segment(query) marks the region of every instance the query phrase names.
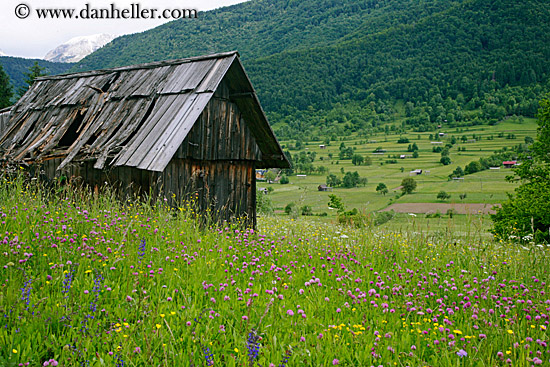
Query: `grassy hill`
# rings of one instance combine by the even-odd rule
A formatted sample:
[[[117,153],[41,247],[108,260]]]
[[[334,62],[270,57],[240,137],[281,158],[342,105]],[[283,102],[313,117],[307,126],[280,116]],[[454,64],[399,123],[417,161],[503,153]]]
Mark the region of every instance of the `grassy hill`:
[[[517,185],[505,181],[505,177],[512,174],[512,170],[502,167],[498,170],[486,170],[463,176],[464,180],[450,180],[449,175],[459,166],[464,169],[470,162],[489,157],[497,151],[511,151],[513,146],[524,144],[526,137],[535,138],[537,125],[534,119],[513,120],[501,121],[494,126],[478,126],[463,128],[450,128],[443,126],[439,131],[447,134],[438,141],[431,132],[400,134],[396,132],[374,134],[368,139],[355,135],[349,138],[332,141],[327,145],[322,141],[309,142],[302,150],[290,150],[295,162],[295,172],[289,175],[290,183],[286,184],[259,182],[258,187],[274,189],[267,196],[272,202],[276,213],[282,213],[287,204],[295,203],[297,208],[310,206],[314,215],[328,215],[329,219],[336,217],[335,211],[328,208],[329,194],[340,196],[348,210],[355,208],[362,212],[371,213],[385,208],[394,203],[418,203],[420,206],[433,203],[469,203],[496,204],[506,200],[508,192],[512,192]],[[356,172],[362,177],[366,177],[369,183],[353,188],[336,187],[330,192],[318,192],[318,186],[326,183],[327,175],[334,174],[341,179],[346,172]],[[339,159],[340,146],[342,142],[347,147],[352,147],[355,153],[371,160],[371,164],[353,165],[352,159]],[[305,173],[296,162],[301,154],[314,155],[313,167],[326,167],[325,173]],[[441,153],[432,152],[434,147],[447,145],[454,137],[458,140],[450,150],[451,165],[440,164]],[[417,188],[412,194],[401,196],[400,184],[403,179],[411,176],[418,184]],[[411,158],[412,153],[407,151],[409,144],[417,144],[419,158]],[[385,195],[376,192],[376,188],[379,183],[385,183],[390,191]],[[442,190],[450,194],[451,198],[444,201],[437,199],[437,194]],[[294,146],[294,140],[282,141],[284,147],[288,148]],[[411,175],[411,171],[422,168],[423,175]],[[401,144],[397,141],[402,137],[406,137],[410,143]],[[376,149],[384,149],[384,154],[372,154]],[[460,194],[467,194],[462,200]],[[436,140],[442,144],[433,144]],[[464,135],[468,140],[462,141]]]

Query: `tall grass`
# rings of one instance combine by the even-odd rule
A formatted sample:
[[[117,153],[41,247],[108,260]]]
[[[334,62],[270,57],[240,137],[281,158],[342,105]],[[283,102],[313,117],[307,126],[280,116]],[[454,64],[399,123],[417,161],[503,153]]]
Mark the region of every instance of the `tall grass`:
[[[372,231],[300,220],[263,218],[255,231],[228,224],[207,227],[197,224],[192,204],[173,210],[161,202],[117,202],[111,191],[93,194],[65,187],[45,191],[37,182],[3,177],[0,183],[0,365],[123,366],[256,366],[340,365],[353,366],[457,366],[530,365],[549,362],[547,328],[550,314],[548,249],[484,241],[451,241],[448,236],[427,238],[411,232]]]

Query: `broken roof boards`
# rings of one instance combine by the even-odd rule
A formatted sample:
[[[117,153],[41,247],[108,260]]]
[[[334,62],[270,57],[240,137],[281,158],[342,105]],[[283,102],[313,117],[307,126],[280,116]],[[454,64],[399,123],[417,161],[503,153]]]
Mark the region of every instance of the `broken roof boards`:
[[[222,81],[228,86],[230,100],[238,106],[261,152],[261,157],[257,162],[257,167],[289,167],[288,162],[268,123],[254,90],[240,62],[236,51],[199,57],[152,63],[71,74],[38,78],[29,90],[7,114],[3,113],[2,122],[8,127],[0,130],[0,159],[10,162],[39,162],[52,157],[64,157],[57,170],[74,161],[93,161],[96,169],[123,166],[158,172],[163,171],[191,130]]]

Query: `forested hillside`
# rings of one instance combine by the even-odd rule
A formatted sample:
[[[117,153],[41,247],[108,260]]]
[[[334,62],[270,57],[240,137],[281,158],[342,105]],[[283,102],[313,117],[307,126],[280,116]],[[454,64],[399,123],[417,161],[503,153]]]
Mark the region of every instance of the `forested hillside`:
[[[358,130],[366,134],[371,130],[383,128],[397,109],[404,117],[401,128],[410,127],[419,131],[431,130],[443,123],[453,126],[495,123],[511,115],[533,116],[537,109],[537,102],[547,88],[550,65],[550,3],[533,0],[518,1],[508,0],[409,0],[362,1],[354,0],[292,1],[253,0],[238,5],[201,13],[199,18],[176,21],[143,33],[119,38],[77,64],[73,70],[95,69],[237,49],[272,123],[279,137],[308,139],[329,135],[341,136]]]
[[[25,86],[25,73],[27,73],[32,65],[36,62],[42,67],[44,68],[44,73],[51,75],[66,73],[74,64],[70,63],[61,63],[51,62],[39,59],[30,59],[6,56],[4,57],[0,57],[0,64],[3,66],[4,70],[9,77],[13,87],[13,91],[16,93],[20,87]]]
[[[347,37],[346,41],[327,47],[285,52],[258,60],[249,61],[246,66],[265,106],[271,113],[271,120],[275,122],[285,121],[288,125],[278,132],[280,136],[290,137],[300,131],[307,131],[310,124],[339,129],[337,135],[369,125],[377,125],[385,120],[391,112],[394,100],[406,101],[407,124],[423,132],[445,122],[456,125],[494,123],[509,115],[535,116],[542,91],[549,89],[547,84],[550,68],[550,4],[533,1],[522,2],[477,0],[465,2],[444,12],[427,17],[414,24],[398,26],[375,34],[364,35],[360,32]],[[332,111],[333,121],[326,111]]]
[[[343,37],[353,34],[360,29],[363,35],[382,31],[394,25],[414,23],[426,16],[446,9],[461,1],[455,0],[326,0],[252,0],[236,5],[200,13],[198,19],[177,20],[142,33],[120,37],[101,49],[87,57],[78,64],[75,70],[86,70],[186,57],[232,50],[239,50],[242,60],[252,60],[290,50],[307,49],[337,42]]]

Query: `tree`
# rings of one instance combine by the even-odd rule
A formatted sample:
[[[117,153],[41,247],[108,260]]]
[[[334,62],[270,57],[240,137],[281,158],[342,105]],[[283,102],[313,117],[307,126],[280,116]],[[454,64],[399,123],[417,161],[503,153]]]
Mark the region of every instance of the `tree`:
[[[442,156],[440,160],[440,164],[441,163],[444,165],[448,165],[452,163],[452,162],[449,156]]]
[[[478,161],[473,161],[466,165],[464,170],[465,174],[472,174],[482,170],[483,168],[480,162]]]
[[[412,178],[408,177],[410,178],[404,178],[401,183],[402,188],[401,189],[404,194],[410,194],[416,189],[417,185],[416,181]]]
[[[331,208],[336,209],[338,213],[344,212],[345,208],[343,203],[342,198],[339,197],[333,194],[330,194],[329,197],[329,201],[328,206]]]
[[[463,200],[467,197],[467,194],[465,193],[463,193],[459,195],[460,199]]]
[[[530,155],[533,159],[523,159],[522,164],[514,168],[515,177],[507,177],[511,181],[520,180],[522,183],[501,207],[491,216],[494,225],[490,232],[503,239],[518,238],[526,240],[533,239],[536,243],[549,242],[550,238],[549,230],[550,226],[550,93],[540,103],[540,109],[538,115],[538,124],[537,139],[532,145]]]
[[[285,175],[283,175],[280,180],[279,179],[280,184],[288,184],[289,182],[289,180],[287,176]]]
[[[0,65],[0,109],[7,107],[11,105],[11,99],[13,94],[12,92],[12,88],[10,83],[9,78],[5,72],[4,71],[2,65]]]
[[[334,174],[331,174],[327,176],[327,181],[326,179],[327,186],[332,187],[336,187],[340,185],[341,184],[341,180]]]
[[[272,183],[275,179],[276,178],[276,174],[271,170],[270,170],[265,174],[265,178],[268,183]]]
[[[452,196],[451,195],[442,190],[437,194],[437,199],[443,200],[443,201],[448,199]]]
[[[256,195],[256,206],[257,212],[264,214],[269,214],[273,213],[273,205],[271,200],[268,195],[266,195],[258,189],[257,188]]]
[[[464,175],[464,171],[459,165],[449,176],[449,178],[459,177],[463,177]]]
[[[364,161],[364,157],[362,155],[358,154],[354,154],[352,158],[352,164],[355,165],[361,165]]]
[[[294,202],[292,202],[286,205],[284,210],[287,215],[289,215],[293,212],[296,205]]]
[[[342,181],[342,185],[346,188],[351,188],[355,187],[360,183],[360,179],[359,175],[357,171],[353,172],[346,172],[344,176]]]
[[[407,149],[408,153],[409,152],[419,151],[417,150],[419,149],[416,143],[412,143],[414,144],[409,144],[408,148]]]
[[[379,183],[376,188],[376,191],[384,195],[385,196],[389,191],[385,183]]]
[[[32,85],[34,83],[35,79],[41,76],[43,76],[48,75],[48,74],[44,72],[45,68],[40,66],[36,60],[33,65],[29,67],[28,72],[24,73],[26,77],[25,82],[27,86],[19,88],[18,92],[20,96],[23,96]]]
[[[313,212],[311,206],[307,205],[305,205],[300,208],[301,215],[305,216],[309,216],[313,215]]]
[[[352,159],[353,155],[354,155],[354,151],[352,147],[345,147],[345,145],[342,147],[341,145],[339,155],[339,159],[345,160],[346,159]]]

